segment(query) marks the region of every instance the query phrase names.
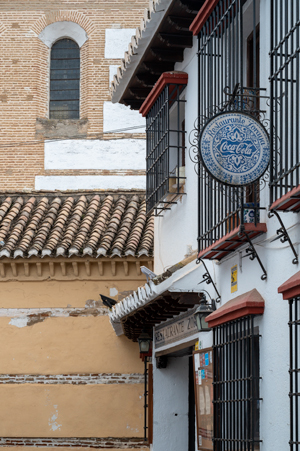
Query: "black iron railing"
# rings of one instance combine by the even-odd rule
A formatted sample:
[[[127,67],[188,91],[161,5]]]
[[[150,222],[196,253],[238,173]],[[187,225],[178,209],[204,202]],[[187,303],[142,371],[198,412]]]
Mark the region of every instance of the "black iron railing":
[[[271,28],[270,75],[271,103],[271,136],[272,154],[270,172],[270,203],[272,203],[300,184],[300,134],[299,123],[300,99],[300,2],[296,0],[271,0]]]
[[[214,411],[214,433],[213,437],[214,451],[237,451],[242,450],[253,451],[259,450],[259,362],[259,336],[254,329],[253,316],[248,316],[243,318],[229,322],[214,328],[214,343],[213,347],[214,363],[213,399]]]
[[[199,93],[198,110],[198,123],[196,127],[199,133],[210,118],[219,112],[231,110],[245,112],[252,115],[259,120],[261,116],[260,106],[259,71],[259,27],[258,20],[259,4],[258,0],[253,0],[250,8],[244,9],[245,0],[220,0],[199,34],[198,45],[198,89]],[[198,168],[199,178],[199,194],[198,198],[199,220],[199,251],[205,249],[244,222],[250,222],[249,213],[251,209],[252,222],[259,223],[259,182],[251,186],[238,188],[224,185],[211,177],[199,160]]]
[[[186,85],[172,84],[168,84],[163,90],[155,103],[147,115],[146,126],[147,153],[146,160],[147,174],[146,197],[147,213],[153,212],[158,215],[175,203],[178,195],[183,194],[183,186],[185,179],[185,139],[184,116],[184,107],[185,101],[181,96]]]
[[[289,300],[289,319],[290,341],[290,367],[289,371],[290,375],[290,394],[289,392],[290,400],[290,447],[291,451],[296,451],[300,449],[300,395],[299,391],[300,385],[300,348],[299,344],[300,332],[300,298],[298,297]]]

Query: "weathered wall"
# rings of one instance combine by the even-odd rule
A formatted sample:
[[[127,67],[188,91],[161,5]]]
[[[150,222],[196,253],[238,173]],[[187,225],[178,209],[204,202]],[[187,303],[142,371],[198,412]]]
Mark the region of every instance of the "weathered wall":
[[[63,273],[54,271],[50,259],[44,261],[39,277],[31,271],[28,280],[21,269],[24,264],[18,260],[18,269],[12,273],[2,269],[12,264],[7,260],[2,261],[0,320],[0,398],[0,447],[10,445],[31,446],[70,447],[75,448],[79,446],[116,449],[141,449],[143,442],[143,365],[139,357],[138,345],[125,338],[116,336],[109,322],[108,311],[99,300],[99,293],[118,299],[130,290],[144,284],[144,276],[138,269],[136,262],[129,258],[111,265],[111,260],[103,262],[104,271],[101,276],[93,271],[99,262],[90,261],[88,272],[84,271],[86,264],[78,260],[77,264],[83,266],[76,276],[70,271]],[[71,260],[58,259],[68,265]],[[30,265],[34,266],[39,262],[31,261]],[[138,265],[148,263],[141,260]],[[124,274],[124,261],[127,269]],[[116,267],[114,274],[110,271]]]
[[[144,121],[140,119],[139,114],[119,105],[113,107],[110,102],[109,82],[127,48],[132,34],[141,19],[147,0],[132,0],[129,8],[126,0],[109,1],[99,0],[34,0],[29,2],[0,0],[0,147],[0,190],[33,189],[74,189],[113,188],[118,186],[126,189],[137,187],[144,188],[144,178],[145,162],[136,165],[135,155],[143,146]],[[48,110],[49,96],[49,67],[51,43],[60,37],[71,37],[78,41],[81,47],[80,120],[68,124],[64,121],[53,122],[49,120]],[[45,153],[44,140],[48,138],[73,138],[73,149],[82,148],[81,138],[97,138],[96,150],[101,161],[102,152],[106,156],[106,149],[118,147],[118,155],[123,154],[115,139],[131,138],[130,146],[124,143],[129,168],[133,173],[124,172],[123,180],[116,178],[114,162],[104,167],[88,158],[88,165],[78,167],[55,164],[50,169],[47,165],[48,153],[44,165]],[[123,130],[122,129],[141,125],[141,129]],[[113,140],[111,145],[106,142]],[[103,170],[113,171],[104,173]],[[76,151],[74,157],[76,162]]]

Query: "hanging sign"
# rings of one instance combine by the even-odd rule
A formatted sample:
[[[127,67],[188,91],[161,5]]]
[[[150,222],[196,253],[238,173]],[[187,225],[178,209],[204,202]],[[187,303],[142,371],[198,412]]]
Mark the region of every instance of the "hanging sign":
[[[262,176],[268,167],[270,156],[270,146],[268,134],[262,125],[254,118],[247,114],[239,112],[226,112],[214,116],[205,126],[200,137],[200,153],[203,164],[212,177],[225,184],[236,186],[242,186],[251,184]]]

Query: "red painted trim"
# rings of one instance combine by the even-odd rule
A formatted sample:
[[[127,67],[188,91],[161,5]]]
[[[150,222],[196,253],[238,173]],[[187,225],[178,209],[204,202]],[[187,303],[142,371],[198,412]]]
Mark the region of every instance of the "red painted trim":
[[[241,226],[238,226],[229,233],[208,247],[203,250],[198,254],[198,258],[202,258],[206,254],[215,252],[216,254],[221,253],[222,249],[226,250],[227,249],[234,249],[242,246],[245,242],[237,242],[235,243],[226,241],[233,239],[239,234],[241,230]],[[257,232],[257,234],[266,233],[267,229],[266,223],[258,223],[255,227],[255,224],[251,223],[244,223],[244,230],[247,232]]]
[[[299,271],[295,274],[285,282],[278,288],[278,293],[280,293],[283,295],[283,299],[286,300],[291,299],[294,297],[300,296],[300,271]]]
[[[298,185],[298,186],[294,188],[289,192],[277,200],[271,205],[270,210],[292,210],[292,206],[300,201],[299,199],[292,199],[291,196],[293,196],[297,194],[300,195],[300,185]]]
[[[187,85],[188,79],[188,74],[184,72],[164,72],[160,77],[143,103],[139,111],[144,118],[148,113],[165,87],[166,85],[170,84],[183,85]]]
[[[248,315],[260,315],[264,313],[265,304],[264,300],[260,294],[256,289],[250,291],[231,300],[211,314],[206,318],[208,325],[212,328],[233,320],[241,318]]]
[[[219,0],[206,0],[202,7],[199,11],[197,15],[190,26],[190,31],[194,33],[193,34],[194,36],[198,35],[207,20],[213,11],[217,4],[218,4]]]

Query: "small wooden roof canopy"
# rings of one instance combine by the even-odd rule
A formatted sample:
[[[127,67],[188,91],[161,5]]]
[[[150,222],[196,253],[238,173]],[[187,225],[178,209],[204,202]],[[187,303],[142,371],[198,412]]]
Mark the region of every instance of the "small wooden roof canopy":
[[[163,72],[170,72],[174,71],[175,63],[183,61],[183,53],[186,48],[191,48],[193,43],[193,34],[190,30],[190,26],[202,6],[206,0],[177,0],[172,3],[156,33],[154,34],[150,44],[144,53],[138,66],[134,74],[129,81],[119,103],[125,104],[135,110],[139,110],[155,84]]]
[[[152,333],[152,328],[156,325],[184,312],[198,304],[200,301],[199,293],[195,293],[171,292],[167,291],[139,309],[133,311],[132,313],[121,319],[125,336],[131,340],[136,341],[143,330],[146,330]]]

